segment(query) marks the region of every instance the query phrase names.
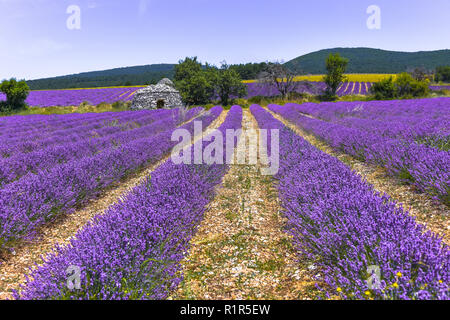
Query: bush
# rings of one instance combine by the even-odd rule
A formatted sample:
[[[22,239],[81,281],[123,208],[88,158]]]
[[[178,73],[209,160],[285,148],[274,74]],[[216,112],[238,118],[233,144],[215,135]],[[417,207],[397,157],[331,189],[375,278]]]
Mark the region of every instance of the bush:
[[[113,103],[112,104],[112,109],[115,110],[125,110],[129,109],[131,103],[129,102],[127,102],[120,100]]]
[[[375,95],[375,99],[379,100],[386,99],[391,99],[395,98],[396,94],[396,88],[394,84],[394,80],[391,76],[390,78],[384,79],[378,82],[374,83],[372,87],[370,88],[370,92]]]
[[[425,97],[430,93],[429,84],[428,80],[419,81],[415,80],[410,74],[406,73],[402,73],[397,76],[395,82],[392,77],[380,81],[376,83],[371,87],[370,92],[374,95],[375,99],[380,100],[392,99],[399,98],[412,98]]]
[[[14,78],[8,80],[4,80],[0,85],[0,91],[4,93],[7,98],[6,102],[0,102],[0,112],[10,112],[22,109],[26,107],[25,101],[30,91],[28,86],[24,80],[18,81]]]
[[[248,101],[248,100],[241,98],[234,100],[234,102],[233,103],[240,106],[245,109],[250,107],[250,105]]]
[[[309,95],[307,93],[301,92],[290,92],[288,95],[288,99],[293,100],[299,100],[308,98]]]
[[[450,66],[441,66],[436,68],[435,81],[438,82],[449,82],[450,80]]]
[[[253,104],[261,104],[264,99],[265,101],[265,97],[260,95],[256,96],[255,96],[248,99],[248,103],[249,102]]]
[[[428,95],[430,91],[429,86],[429,82],[426,80],[419,81],[414,79],[410,74],[406,73],[402,73],[397,76],[395,83],[396,88],[397,92],[396,91],[398,97],[405,97],[409,96],[414,97],[423,97]]]
[[[413,97],[423,97],[427,96],[430,92],[429,84],[428,81],[414,81],[411,85],[411,93]]]

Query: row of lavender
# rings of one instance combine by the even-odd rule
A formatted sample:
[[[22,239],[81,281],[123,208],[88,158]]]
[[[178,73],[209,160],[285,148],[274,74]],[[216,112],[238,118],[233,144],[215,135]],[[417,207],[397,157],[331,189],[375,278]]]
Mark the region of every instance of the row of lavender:
[[[340,296],[345,299],[448,299],[450,279],[450,249],[435,235],[426,231],[408,213],[396,205],[388,196],[379,194],[348,167],[335,158],[320,151],[290,130],[259,106],[253,105],[251,110],[261,128],[280,130],[280,170],[276,176],[279,195],[296,247],[320,267],[323,283],[320,287],[328,297]]]
[[[79,232],[67,247],[57,247],[53,254],[47,257],[44,264],[35,270],[21,292],[16,294],[16,298],[23,299],[163,299],[181,282],[180,266],[179,262],[187,252],[189,242],[201,220],[206,206],[213,197],[215,187],[219,183],[229,167],[221,164],[205,165],[176,165],[169,159],[153,172],[147,180],[135,189],[122,201],[110,209],[103,216],[98,216]],[[225,121],[219,129],[224,136],[227,129],[240,129],[242,120],[242,109],[234,105],[229,112]],[[80,269],[81,290],[71,290],[67,288],[67,269],[75,265]],[[200,147],[205,151],[206,143],[199,140]],[[192,155],[193,146],[189,146]],[[193,131],[190,125],[189,132]]]
[[[31,126],[27,126],[25,123],[21,126],[19,122],[17,127],[12,126],[8,126],[0,130],[0,136],[2,139],[0,143],[0,154],[4,159],[21,153],[27,153],[57,144],[70,143],[85,138],[93,139],[117,131],[123,131],[135,129],[170,116],[176,116],[179,111],[172,112],[168,110],[159,110],[157,111],[121,112],[117,113],[99,114],[95,117],[83,118],[85,117],[69,116],[61,121],[48,121],[51,116],[45,116],[40,119],[35,119]]]
[[[76,114],[54,115],[31,115],[23,116],[19,115],[4,117],[0,117],[0,135],[3,138],[7,138],[14,137],[16,133],[21,132],[29,131],[31,138],[44,132],[61,129],[62,125],[68,128],[71,126],[73,127],[79,123],[88,122],[93,120],[104,119],[106,120],[116,115],[112,112],[106,112],[101,114],[95,113]]]
[[[363,102],[348,102],[326,103],[317,104],[311,103],[307,103],[295,106],[299,111],[323,120],[366,131],[386,137],[389,137],[412,141],[441,141],[448,140],[450,135],[450,98],[443,98],[408,100],[377,101]]]
[[[111,87],[113,88],[87,89],[55,90],[31,91],[26,101],[30,106],[38,106],[42,107],[57,106],[77,106],[84,102],[87,102],[93,105],[99,104],[103,102],[108,103],[112,103],[118,101],[128,101],[133,98],[134,95],[137,90],[142,89],[142,87]],[[6,100],[6,97],[0,93],[0,100]]]
[[[134,115],[121,114],[117,116],[117,122],[102,127],[100,122],[86,126],[82,125],[77,128],[62,130],[58,130],[57,134],[49,136],[39,140],[0,144],[0,154],[8,154],[11,156],[4,158],[0,158],[0,187],[18,179],[30,172],[36,172],[50,169],[55,166],[74,160],[92,156],[108,148],[117,148],[138,139],[148,137],[156,133],[164,131],[179,119],[179,110],[170,110],[150,112],[138,112]],[[92,130],[85,130],[94,125],[98,128]],[[135,120],[131,124],[128,120]],[[29,134],[24,134],[25,139]]]
[[[186,115],[180,111],[174,112],[174,116],[167,117],[143,127],[124,132],[120,131],[110,135],[105,139],[100,138],[97,147],[90,149],[90,142],[84,140],[81,144],[67,145],[63,144],[58,149],[66,158],[63,162],[57,152],[46,158],[45,153],[41,154],[46,160],[39,164],[39,158],[35,158],[35,172],[31,171],[11,182],[6,181],[0,191],[0,249],[13,247],[18,240],[31,238],[38,227],[53,219],[57,215],[71,211],[76,206],[94,197],[103,189],[147,164],[156,162],[165,154],[173,144],[171,140],[172,131],[182,122],[199,114],[202,108],[191,109]],[[222,110],[219,106],[201,117],[208,124],[218,117]],[[80,154],[77,147],[85,148]],[[18,173],[13,171],[16,179]]]
[[[433,91],[446,90],[450,90],[450,85],[437,85],[439,86],[434,85],[429,88]]]
[[[352,95],[367,95],[372,84],[368,82],[346,82],[341,85],[338,89],[337,93],[339,96]],[[264,83],[256,83],[248,83],[248,98],[256,96],[275,96],[280,95],[276,87],[272,85]],[[320,82],[300,81],[302,82],[297,82],[294,89],[296,93],[301,93],[315,95],[321,94],[326,90],[326,85],[324,82]]]
[[[442,150],[408,140],[403,140],[396,137],[385,136],[361,129],[347,127],[339,124],[311,118],[302,115],[300,105],[290,104],[283,107],[275,105],[269,105],[270,110],[279,114],[296,125],[322,139],[335,149],[349,154],[361,160],[384,167],[392,174],[409,183],[413,184],[420,190],[445,204],[450,205],[450,152]]]
[[[420,116],[437,117],[441,115],[447,116],[448,112],[448,103],[449,99],[445,97],[439,98],[417,99],[399,100],[377,101],[363,101],[341,102],[326,102],[318,104],[310,103],[303,104],[303,106],[308,107],[312,115],[328,120],[344,117],[352,117],[372,119],[381,119],[387,116],[403,116],[408,115],[413,116],[422,115]],[[446,109],[442,112],[442,108]]]

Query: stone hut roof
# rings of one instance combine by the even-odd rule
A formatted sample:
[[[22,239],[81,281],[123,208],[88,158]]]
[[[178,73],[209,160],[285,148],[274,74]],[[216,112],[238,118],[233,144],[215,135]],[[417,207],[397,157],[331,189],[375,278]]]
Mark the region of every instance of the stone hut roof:
[[[137,93],[143,92],[148,93],[179,93],[179,91],[175,89],[173,82],[170,79],[164,78],[155,85],[151,85],[138,91]]]
[[[169,79],[168,78],[164,78],[158,82],[158,84],[165,85],[169,86],[174,88],[175,87],[173,82]]]

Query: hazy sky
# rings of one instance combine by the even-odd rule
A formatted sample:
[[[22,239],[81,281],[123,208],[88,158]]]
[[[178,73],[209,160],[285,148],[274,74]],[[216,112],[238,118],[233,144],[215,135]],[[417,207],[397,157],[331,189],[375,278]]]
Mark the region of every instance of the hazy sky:
[[[256,62],[270,60],[289,60],[300,55],[321,49],[336,47],[357,47],[361,46],[403,51],[450,49],[450,0],[206,0],[0,0],[0,79],[13,77],[30,79],[118,67],[158,63],[175,63],[186,56],[198,56],[200,60],[217,64],[225,59],[228,63]],[[369,30],[366,23],[369,16],[366,11],[370,5],[377,5],[381,10],[381,30]],[[68,29],[67,22],[71,15],[66,12],[71,4],[80,7],[80,29]]]

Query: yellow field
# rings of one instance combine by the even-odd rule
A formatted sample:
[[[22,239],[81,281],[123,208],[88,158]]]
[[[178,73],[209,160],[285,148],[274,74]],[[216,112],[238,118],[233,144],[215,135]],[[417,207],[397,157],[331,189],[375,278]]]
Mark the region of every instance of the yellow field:
[[[396,74],[345,74],[349,82],[377,82],[383,79],[387,78],[391,76],[396,77]],[[121,88],[135,88],[146,87],[146,85],[134,85],[132,86],[113,86],[105,87],[83,88],[56,89],[50,89],[53,90],[85,90],[98,89]],[[295,81],[306,81],[319,82],[323,81],[323,75],[307,75],[303,76],[299,76],[295,77]],[[243,83],[253,83],[258,80],[244,80]],[[49,91],[48,90],[31,90],[34,91]]]
[[[349,82],[377,82],[383,79],[387,78],[391,76],[395,78],[397,74],[346,74],[346,78],[347,77]],[[295,81],[309,81],[318,82],[323,81],[323,75],[308,75],[304,76],[299,76],[295,77]],[[251,83],[256,82],[256,80],[245,80],[244,83]]]

